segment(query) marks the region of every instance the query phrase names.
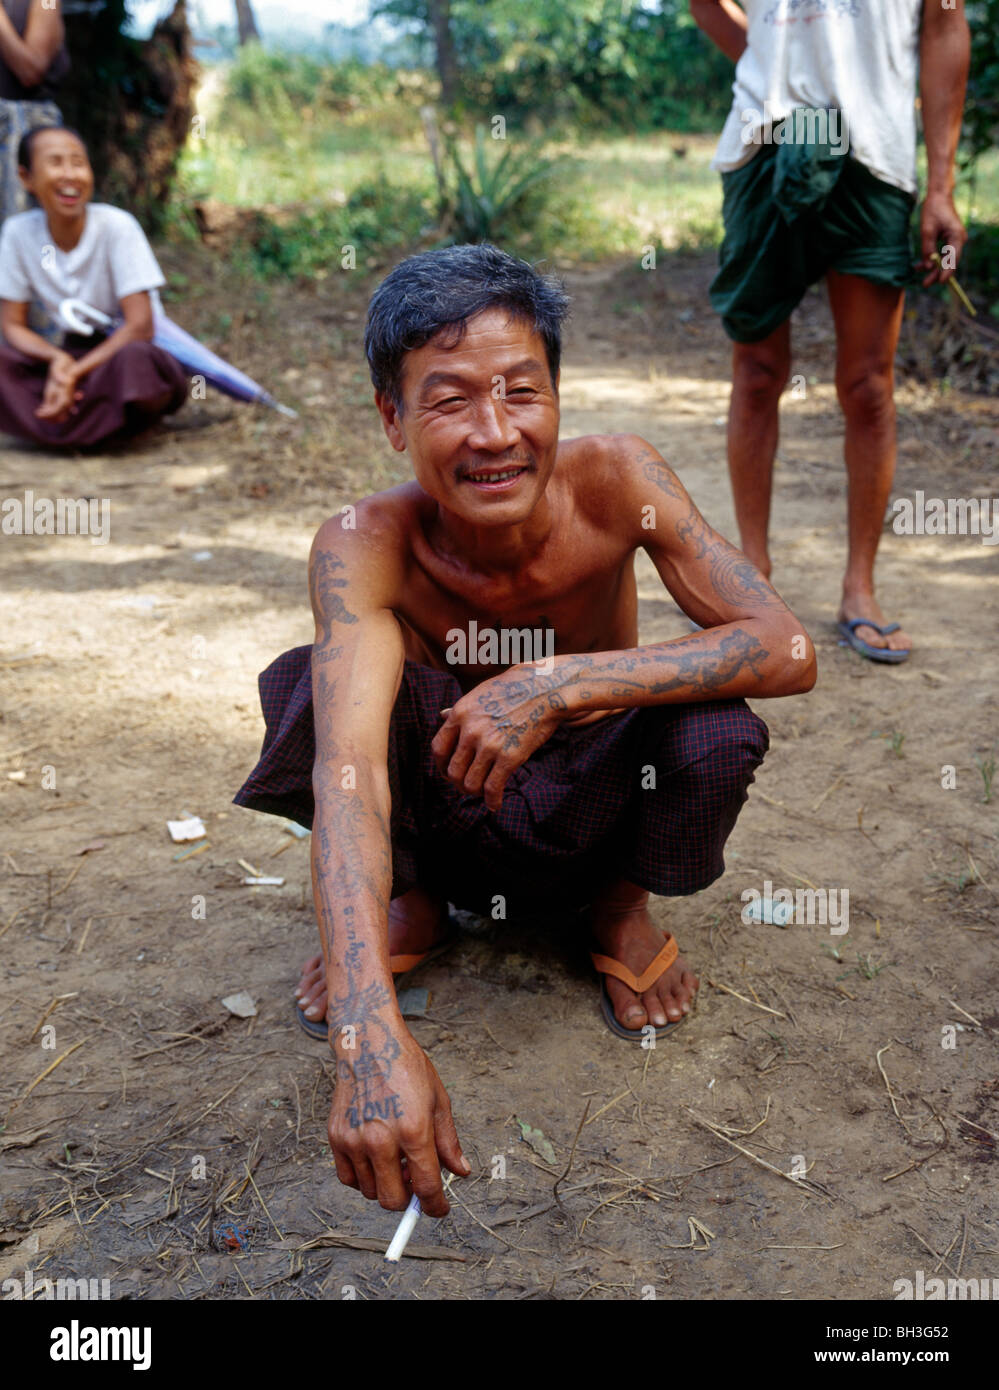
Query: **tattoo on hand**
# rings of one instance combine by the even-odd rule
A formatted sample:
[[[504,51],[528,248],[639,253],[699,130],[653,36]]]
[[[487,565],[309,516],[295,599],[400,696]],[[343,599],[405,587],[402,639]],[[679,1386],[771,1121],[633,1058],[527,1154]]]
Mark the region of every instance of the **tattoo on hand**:
[[[353,1087],[352,1101],[347,1107],[347,1118],[351,1127],[356,1128],[375,1120],[387,1120],[403,1118],[404,1110],[399,1095],[388,1087],[388,1078],[391,1068],[382,1058],[373,1054],[369,1048],[363,1046],[359,1057],[351,1063],[340,1057],[337,1062],[337,1080]]]

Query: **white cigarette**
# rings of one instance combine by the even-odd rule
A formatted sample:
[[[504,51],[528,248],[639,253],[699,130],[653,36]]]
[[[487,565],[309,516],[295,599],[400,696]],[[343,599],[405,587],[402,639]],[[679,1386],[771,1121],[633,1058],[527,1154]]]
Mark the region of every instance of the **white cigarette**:
[[[384,1257],[386,1261],[395,1263],[399,1261],[409,1241],[422,1210],[418,1197],[414,1194],[409,1203]]]

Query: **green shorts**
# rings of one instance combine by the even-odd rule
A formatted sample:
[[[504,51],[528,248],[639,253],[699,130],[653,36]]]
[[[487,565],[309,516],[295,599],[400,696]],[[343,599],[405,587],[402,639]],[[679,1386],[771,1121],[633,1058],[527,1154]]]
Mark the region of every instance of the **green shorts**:
[[[778,154],[791,148],[772,144],[763,146],[745,166],[722,174],[724,238],[719,257],[719,270],[710,287],[710,298],[730,339],[748,344],[765,338],[790,316],[807,289],[830,269],[859,276],[879,284],[904,287],[913,281],[913,260],[908,229],[916,200],[912,195],[877,178],[848,154],[836,158],[831,188],[789,222],[773,194]]]

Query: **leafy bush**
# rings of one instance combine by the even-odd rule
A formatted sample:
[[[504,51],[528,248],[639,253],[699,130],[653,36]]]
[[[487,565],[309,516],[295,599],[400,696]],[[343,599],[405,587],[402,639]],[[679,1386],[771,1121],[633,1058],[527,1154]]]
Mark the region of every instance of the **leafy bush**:
[[[967,150],[972,159],[999,143],[999,0],[971,0],[966,10],[971,32],[971,58],[964,123],[964,134]]]
[[[279,127],[300,119],[302,112],[324,111],[349,112],[363,105],[383,100],[394,91],[396,77],[384,64],[367,65],[353,58],[333,63],[322,63],[304,53],[287,51],[252,43],[243,46],[227,71],[223,116],[237,119],[248,109]]]
[[[962,254],[958,277],[967,290],[990,298],[993,302],[989,303],[988,310],[993,317],[999,318],[999,225],[972,221],[968,226],[969,239]]]
[[[446,138],[447,160],[453,180],[453,189],[449,205],[442,210],[449,227],[448,240],[455,242],[477,242],[502,238],[515,219],[521,234],[528,230],[528,221],[536,221],[544,202],[536,201],[528,208],[527,193],[552,177],[560,162],[546,158],[536,146],[519,149],[510,141],[494,142],[505,146],[502,154],[491,160],[487,153],[486,129],[479,124],[476,128],[473,160],[466,169],[453,138]]]
[[[284,218],[264,217],[249,249],[249,269],[264,279],[314,276],[321,278],[331,270],[340,271],[342,248],[353,245],[358,266],[383,258],[396,249],[413,245],[427,229],[429,214],[425,198],[417,189],[390,185],[384,178],[376,177],[359,184],[342,206],[317,205]]]

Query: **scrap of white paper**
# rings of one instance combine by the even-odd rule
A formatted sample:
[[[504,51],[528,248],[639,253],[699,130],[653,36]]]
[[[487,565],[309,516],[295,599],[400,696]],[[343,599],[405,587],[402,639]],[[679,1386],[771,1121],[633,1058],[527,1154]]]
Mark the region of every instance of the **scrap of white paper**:
[[[224,997],[221,1001],[223,1005],[229,1012],[238,1017],[243,1018],[253,1017],[257,1015],[257,1008],[251,995],[246,990],[232,995]]]
[[[202,818],[194,816],[187,819],[175,821],[167,821],[167,828],[173,841],[179,843],[196,840],[204,837],[206,833]]]

